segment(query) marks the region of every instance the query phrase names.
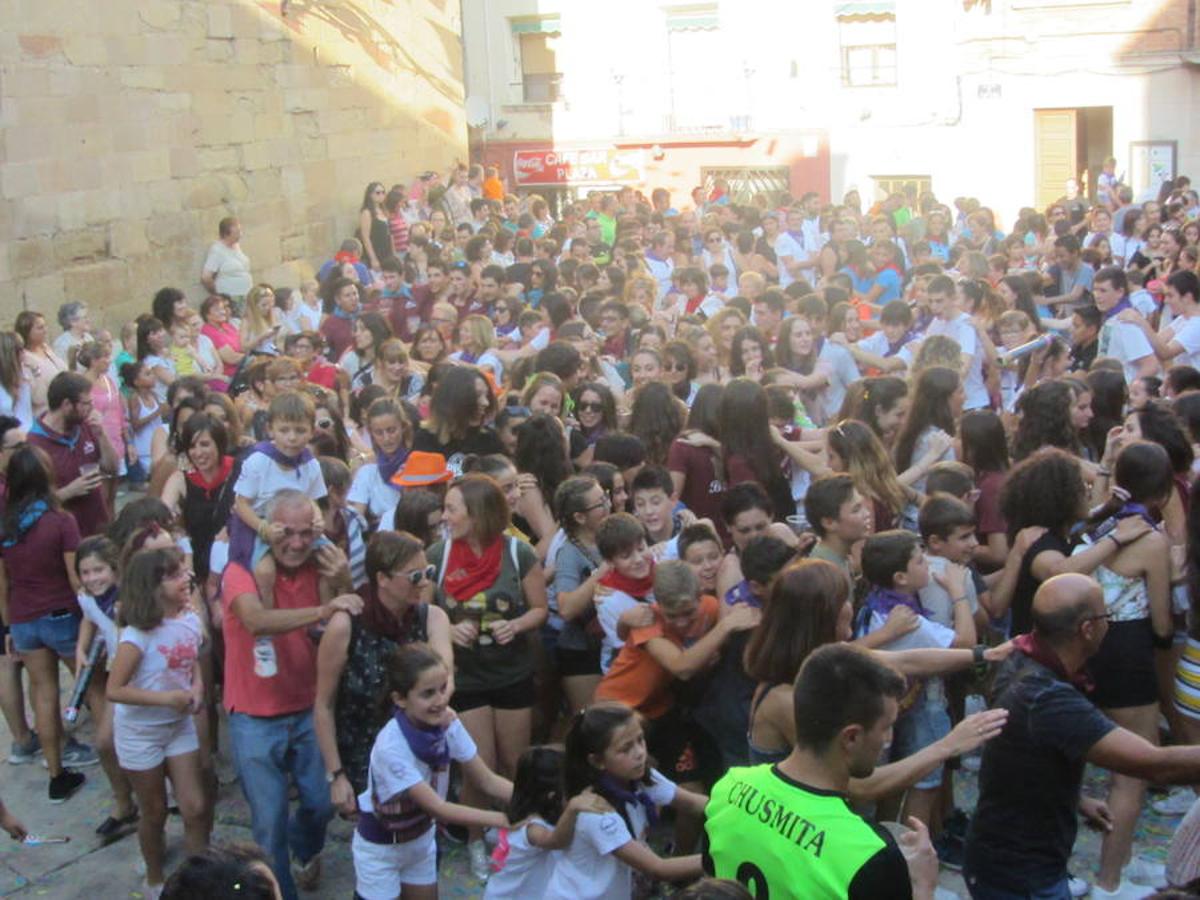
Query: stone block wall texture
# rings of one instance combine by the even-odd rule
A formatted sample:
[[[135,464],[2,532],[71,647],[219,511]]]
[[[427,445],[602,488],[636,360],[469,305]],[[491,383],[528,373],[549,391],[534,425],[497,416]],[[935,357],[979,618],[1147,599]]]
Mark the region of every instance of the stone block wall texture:
[[[9,328],[17,312],[28,307],[51,315],[65,299],[88,301],[95,319],[113,328],[147,310],[154,291],[173,284],[199,300],[201,264],[223,216],[238,216],[256,280],[296,287],[354,231],[365,185],[372,180],[408,183],[417,173],[467,159],[460,13],[455,0],[35,0],[0,0],[0,328]]]

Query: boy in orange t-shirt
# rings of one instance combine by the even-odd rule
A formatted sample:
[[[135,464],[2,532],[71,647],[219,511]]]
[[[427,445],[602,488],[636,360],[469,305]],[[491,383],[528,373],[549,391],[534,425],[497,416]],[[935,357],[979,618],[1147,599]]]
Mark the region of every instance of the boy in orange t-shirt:
[[[722,645],[730,634],[757,626],[761,611],[745,604],[732,608],[721,619],[718,600],[709,594],[701,597],[698,578],[692,567],[679,559],[660,562],[654,574],[654,604],[625,611],[618,623],[618,632],[628,629],[623,646],[595,691],[595,699],[623,702],[644,716],[648,748],[657,761],[657,768],[667,777],[690,790],[705,792],[721,771],[719,751],[682,703],[677,703],[672,688],[674,680],[688,681],[706,671],[717,659]],[[682,814],[677,823],[677,851],[687,853],[698,834],[699,822],[689,822]]]

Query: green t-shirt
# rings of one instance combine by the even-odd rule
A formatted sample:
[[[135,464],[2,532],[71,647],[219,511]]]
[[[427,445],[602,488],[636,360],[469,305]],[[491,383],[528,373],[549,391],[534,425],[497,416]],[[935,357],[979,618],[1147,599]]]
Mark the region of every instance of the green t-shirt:
[[[446,596],[441,588],[446,545],[440,540],[427,549],[427,560],[438,568],[436,600],[447,613],[453,625],[474,617],[484,626],[493,620],[517,618],[529,609],[523,593],[522,580],[538,562],[536,553],[526,541],[505,535],[502,549],[500,571],[493,584],[467,603],[459,603]],[[455,681],[456,690],[469,692],[510,686],[532,676],[533,666],[526,635],[522,634],[504,646],[494,643],[487,628],[482,626],[480,638],[471,649],[454,645]]]
[[[856,814],[843,794],[812,788],[787,778],[776,766],[734,767],[713,787],[706,810],[704,868],[713,877],[740,881],[757,900],[792,898],[800,900],[912,900],[911,886],[905,860],[891,834]]]

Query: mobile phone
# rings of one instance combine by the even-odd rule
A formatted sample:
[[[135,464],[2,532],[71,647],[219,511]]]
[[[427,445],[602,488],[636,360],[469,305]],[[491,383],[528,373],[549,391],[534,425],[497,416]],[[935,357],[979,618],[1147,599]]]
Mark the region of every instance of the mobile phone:
[[[71,839],[69,836],[52,836],[33,834],[26,835],[22,842],[26,846],[36,846],[52,844],[62,844],[69,843]]]

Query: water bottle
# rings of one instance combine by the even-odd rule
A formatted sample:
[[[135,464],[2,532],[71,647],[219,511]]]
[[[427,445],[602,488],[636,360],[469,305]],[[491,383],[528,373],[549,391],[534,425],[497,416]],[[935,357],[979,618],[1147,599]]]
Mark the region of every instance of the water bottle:
[[[270,636],[256,638],[253,651],[254,655],[254,669],[256,676],[263,678],[271,678],[277,674],[277,663],[273,640]]]
[[[96,635],[93,640],[88,653],[85,664],[79,669],[71,696],[66,707],[63,712],[63,718],[68,723],[74,723],[77,719],[85,695],[93,675],[100,656],[105,647],[105,643],[101,635]]]
[[[1053,335],[1043,334],[1033,340],[1012,349],[998,354],[998,359],[1001,366],[1011,366],[1022,358],[1050,346],[1054,340]]]

